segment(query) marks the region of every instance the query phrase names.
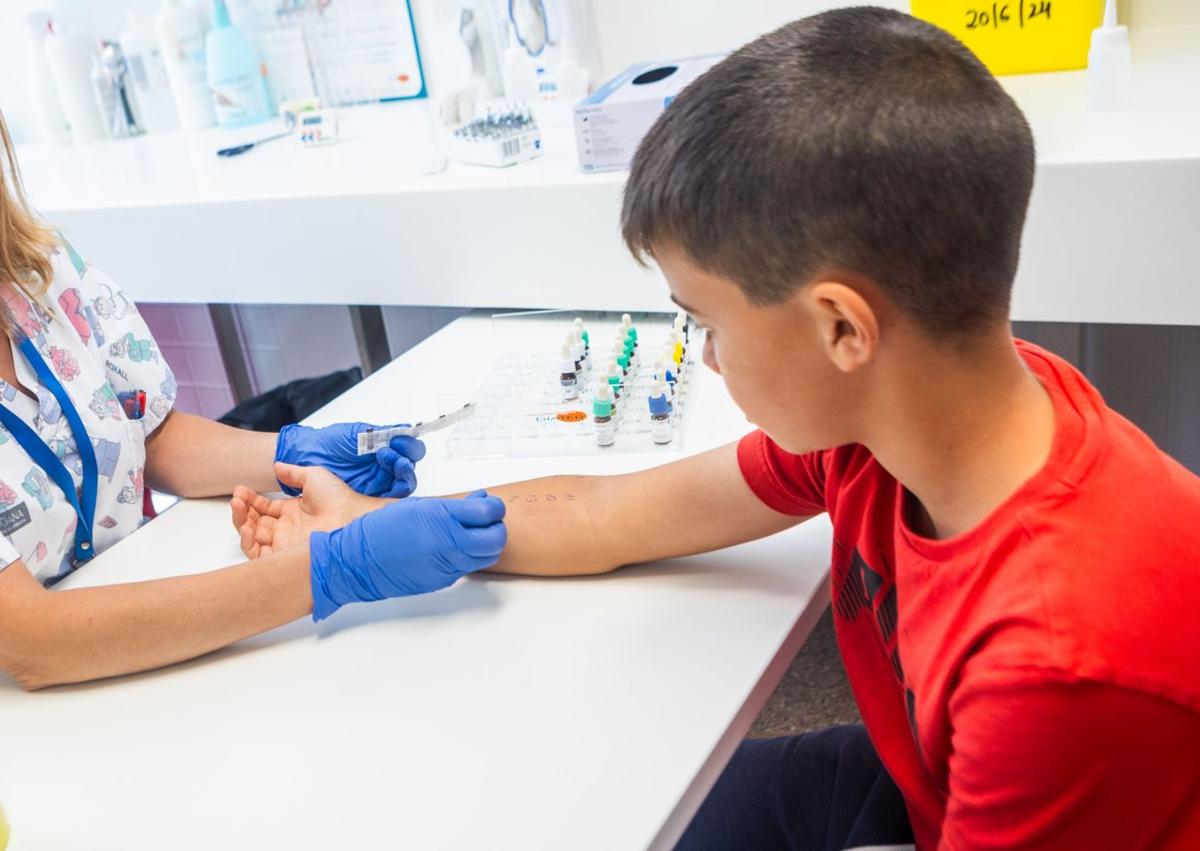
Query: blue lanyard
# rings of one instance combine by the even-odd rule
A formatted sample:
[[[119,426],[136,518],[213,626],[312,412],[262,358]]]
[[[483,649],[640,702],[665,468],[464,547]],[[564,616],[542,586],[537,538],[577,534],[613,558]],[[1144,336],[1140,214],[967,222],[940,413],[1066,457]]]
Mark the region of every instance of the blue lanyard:
[[[29,456],[58,486],[75,511],[78,519],[75,531],[75,562],[85,562],[93,557],[92,531],[98,484],[98,469],[93,445],[80,417],[68,394],[39,353],[34,343],[26,337],[20,344],[20,349],[37,374],[41,384],[53,393],[70,425],[82,463],[82,493],[78,496],[72,474],[38,434],[18,416],[0,404],[0,421]]]

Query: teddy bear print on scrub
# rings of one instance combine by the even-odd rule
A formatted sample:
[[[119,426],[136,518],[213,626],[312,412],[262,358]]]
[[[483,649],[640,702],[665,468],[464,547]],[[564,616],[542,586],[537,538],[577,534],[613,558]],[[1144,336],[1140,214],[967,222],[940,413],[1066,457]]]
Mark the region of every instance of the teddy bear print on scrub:
[[[118,419],[123,416],[123,411],[114,391],[109,383],[106,383],[94,391],[88,408],[101,419],[111,418]]]
[[[77,287],[71,287],[64,291],[58,298],[58,303],[82,341],[86,346],[93,338],[97,348],[105,343],[106,337],[92,306],[86,303]]]
[[[34,467],[26,474],[21,486],[30,496],[35,498],[42,509],[47,511],[53,506],[53,499],[51,494],[49,480],[41,469]]]
[[[71,381],[80,374],[80,367],[78,362],[72,354],[65,349],[54,346],[48,346],[49,360],[56,375],[61,381]]]
[[[133,304],[122,291],[102,282],[98,285],[100,293],[92,302],[95,313],[102,319],[106,320],[110,319],[121,320],[128,314],[137,314],[136,309]]]
[[[14,489],[4,482],[0,480],[0,511],[6,510],[21,501],[21,498]]]
[[[108,349],[110,356],[117,358],[125,358],[135,363],[145,363],[149,362],[158,363],[159,359],[153,341],[149,339],[138,339],[130,332],[112,342]]]
[[[141,503],[143,498],[144,484],[144,471],[141,467],[128,472],[130,484],[123,486],[118,497],[118,502],[124,504],[136,505]]]
[[[3,301],[12,319],[23,334],[30,339],[36,340],[43,336],[49,324],[50,320],[45,311],[21,295],[12,287],[5,287],[0,292],[0,297]]]

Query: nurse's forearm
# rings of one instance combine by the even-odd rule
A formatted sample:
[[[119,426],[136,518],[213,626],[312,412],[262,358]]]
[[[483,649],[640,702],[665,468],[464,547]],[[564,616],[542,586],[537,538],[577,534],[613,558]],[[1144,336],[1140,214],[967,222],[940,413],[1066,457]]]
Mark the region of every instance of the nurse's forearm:
[[[19,562],[0,572],[0,585],[8,596],[0,605],[5,618],[0,625],[0,658],[6,671],[27,689],[91,680],[156,668],[193,658],[300,618],[312,611],[308,547],[300,547],[247,563],[206,573],[145,582],[63,591],[45,591]]]
[[[205,418],[181,412],[172,412],[147,441],[146,484],[156,490],[192,498],[227,495],[240,483],[261,491],[279,490],[272,470],[277,435],[234,428]]]

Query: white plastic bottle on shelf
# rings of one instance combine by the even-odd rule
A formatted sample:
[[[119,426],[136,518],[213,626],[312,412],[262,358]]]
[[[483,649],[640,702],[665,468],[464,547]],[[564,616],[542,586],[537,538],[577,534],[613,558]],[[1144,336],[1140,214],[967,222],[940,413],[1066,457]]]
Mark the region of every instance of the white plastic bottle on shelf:
[[[70,130],[47,59],[46,43],[50,30],[50,15],[43,11],[29,13],[25,20],[27,35],[29,81],[36,122],[43,142],[54,144],[67,144],[71,139]]]
[[[108,133],[92,91],[92,70],[96,49],[93,40],[83,34],[69,32],[60,20],[53,20],[45,44],[46,59],[58,94],[63,113],[70,127],[71,138],[77,145],[108,137]]]
[[[168,132],[179,129],[180,124],[159,42],[153,28],[132,10],[127,11],[127,23],[119,42],[128,64],[128,78],[137,100],[142,125],[148,133]]]
[[[197,130],[212,126],[216,121],[212,99],[207,80],[205,62],[205,35],[201,18],[193,7],[183,5],[179,0],[164,0],[164,4],[156,18],[156,30],[160,49],[180,124],[184,130]]]
[[[588,95],[590,86],[590,73],[578,62],[571,40],[564,38],[560,46],[560,57],[554,72],[558,98],[565,102],[566,106],[573,108],[574,104]]]
[[[520,101],[529,104],[535,103],[538,96],[537,72],[535,63],[520,42],[516,31],[510,21],[508,45],[504,53],[504,64],[502,73],[506,97],[510,100]]]

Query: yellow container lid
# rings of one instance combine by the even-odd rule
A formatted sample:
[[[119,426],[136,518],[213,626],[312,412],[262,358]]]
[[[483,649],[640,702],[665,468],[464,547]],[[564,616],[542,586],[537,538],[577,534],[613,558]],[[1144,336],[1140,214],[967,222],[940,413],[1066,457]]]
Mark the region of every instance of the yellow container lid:
[[[2,806],[0,806],[0,851],[4,851],[8,845],[10,834],[10,829]]]
[[[911,0],[912,14],[950,32],[966,44],[993,73],[999,75],[1081,69],[1086,67],[1091,33],[1102,22],[1103,0],[948,0]]]

